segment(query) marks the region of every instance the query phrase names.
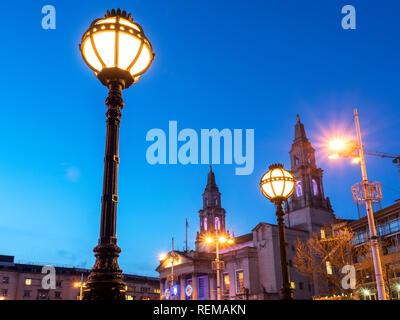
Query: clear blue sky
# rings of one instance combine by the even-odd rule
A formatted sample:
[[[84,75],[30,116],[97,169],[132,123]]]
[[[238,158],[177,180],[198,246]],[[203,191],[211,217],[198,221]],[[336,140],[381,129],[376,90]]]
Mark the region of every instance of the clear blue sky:
[[[317,150],[317,162],[324,170],[325,194],[330,196],[336,215],[355,219],[357,213],[351,197],[350,186],[360,180],[360,169],[343,161],[329,163],[319,149],[322,133],[350,124],[354,107],[358,107],[366,146],[370,149],[394,153],[400,153],[399,129],[400,120],[399,1],[368,1],[298,0],[206,1],[185,0],[153,1],[50,1],[3,2],[3,49],[0,54],[3,63],[1,76],[2,104],[0,175],[0,254],[15,255],[17,260],[78,266],[91,268],[95,259],[91,249],[98,243],[105,136],[105,99],[107,92],[81,59],[78,47],[81,36],[93,19],[103,16],[107,9],[120,7],[130,12],[149,38],[156,54],[155,62],[138,84],[124,92],[125,106],[121,125],[118,224],[118,243],[122,250],[120,265],[125,272],[154,275],[158,253],[169,248],[171,236],[175,236],[177,247],[184,248],[185,218],[189,220],[189,244],[193,247],[208,169],[207,165],[175,165],[151,166],[146,161],[146,133],[153,128],[168,129],[168,120],[178,120],[178,129],[192,128],[199,132],[201,128],[255,129],[255,170],[250,176],[235,176],[233,165],[215,165],[214,169],[227,215],[227,224],[237,235],[247,233],[260,221],[275,223],[274,207],[262,196],[258,188],[259,179],[270,163],[279,162],[290,165],[288,154],[293,139],[296,114],[300,114],[310,140]],[[396,169],[391,160],[367,158],[369,178],[382,182],[385,207],[400,197],[400,184]],[[353,4],[357,11],[357,30],[341,29],[341,7],[347,4]],[[57,11],[56,30],[43,30],[41,9],[44,4],[54,5]]]

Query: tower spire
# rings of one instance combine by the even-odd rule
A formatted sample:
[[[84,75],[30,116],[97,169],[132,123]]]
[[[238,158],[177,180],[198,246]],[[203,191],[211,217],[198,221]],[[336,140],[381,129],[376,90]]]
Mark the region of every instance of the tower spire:
[[[308,141],[305,131],[303,123],[301,123],[300,118],[300,117],[297,113],[296,120],[297,118],[297,122],[295,126],[295,141],[297,140],[301,140]]]
[[[205,192],[217,192],[219,191],[217,186],[216,184],[214,172],[212,171],[212,167],[210,164],[210,170],[208,174],[207,180],[207,184],[205,190]]]
[[[196,243],[196,247],[198,250],[201,237],[208,233],[225,232],[225,210],[221,206],[221,194],[218,189],[215,179],[215,176],[211,166],[207,177],[207,184],[204,191],[203,196],[203,208],[199,210],[200,226],[200,231],[197,238]]]

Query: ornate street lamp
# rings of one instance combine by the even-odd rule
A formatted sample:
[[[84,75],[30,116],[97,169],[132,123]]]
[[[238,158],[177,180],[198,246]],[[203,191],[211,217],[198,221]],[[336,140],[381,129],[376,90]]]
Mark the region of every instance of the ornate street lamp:
[[[205,238],[205,243],[210,244],[208,245],[215,243],[216,249],[216,258],[212,263],[212,270],[216,270],[217,278],[217,300],[221,300],[222,299],[221,290],[221,279],[220,275],[221,271],[225,269],[225,265],[224,261],[220,260],[220,256],[219,252],[220,246],[227,245],[233,245],[234,243],[234,239],[230,237],[229,233],[225,234],[221,233],[218,233],[216,229],[215,235],[207,235]]]
[[[122,97],[122,91],[138,81],[140,77],[150,66],[154,58],[154,54],[150,43],[144,34],[142,28],[134,22],[132,16],[124,11],[114,9],[102,18],[94,20],[87,31],[83,35],[80,46],[80,51],[85,62],[94,72],[97,78],[110,90],[105,102],[108,108],[107,115],[106,147],[105,154],[100,233],[98,244],[94,249],[96,261],[90,273],[84,295],[84,300],[96,300],[100,299],[119,300],[125,299],[123,276],[117,260],[121,249],[117,246],[116,227],[116,219],[118,198],[117,190],[119,155],[119,131],[121,111],[124,105]]]
[[[280,249],[280,253],[282,277],[283,282],[281,291],[283,300],[289,300],[293,299],[290,280],[287,257],[284,217],[283,204],[293,193],[295,186],[295,180],[291,172],[284,169],[282,164],[274,164],[269,167],[269,171],[262,176],[260,183],[260,188],[264,196],[276,205],[276,212],[278,224],[278,228]]]

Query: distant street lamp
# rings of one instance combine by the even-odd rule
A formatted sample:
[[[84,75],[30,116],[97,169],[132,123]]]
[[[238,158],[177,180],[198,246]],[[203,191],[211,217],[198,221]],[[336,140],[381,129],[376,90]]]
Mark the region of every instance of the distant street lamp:
[[[368,180],[363,147],[358,115],[357,109],[354,109],[354,116],[358,142],[352,140],[348,141],[336,140],[332,141],[329,145],[330,149],[335,153],[328,158],[332,159],[336,159],[341,156],[353,158],[352,163],[360,163],[362,178],[362,182],[364,191],[362,200],[365,201],[367,212],[368,223],[370,236],[370,244],[374,266],[377,290],[379,300],[386,300],[386,295],[382,269],[380,255],[380,250],[376,230],[372,204],[373,198],[374,184],[371,184]]]
[[[276,213],[278,224],[280,251],[282,278],[282,287],[281,291],[282,295],[282,300],[292,300],[293,296],[290,282],[290,278],[288,266],[286,244],[286,239],[284,219],[283,203],[292,195],[295,187],[295,180],[292,173],[284,169],[282,164],[274,164],[269,167],[269,171],[262,176],[260,183],[260,188],[264,196],[276,205]]]
[[[96,261],[90,273],[84,295],[84,300],[121,300],[125,299],[123,276],[117,260],[121,249],[117,246],[116,227],[117,203],[118,203],[117,186],[119,155],[119,131],[121,111],[124,105],[122,97],[122,91],[138,81],[140,77],[150,66],[154,58],[152,47],[139,25],[133,22],[133,18],[124,11],[114,9],[110,12],[108,11],[104,18],[94,20],[87,31],[83,34],[80,46],[80,51],[85,62],[94,72],[97,78],[110,90],[105,102],[108,108],[107,115],[106,146],[104,164],[104,173],[100,233],[98,244],[94,249]]]
[[[173,298],[171,299],[175,301],[175,297],[177,294],[177,292],[175,292],[175,284],[174,286],[175,280],[179,279],[178,278],[174,273],[174,265],[175,261],[179,261],[179,255],[175,253],[174,246],[174,238],[172,238],[172,250],[166,254],[162,252],[159,256],[160,263],[161,262],[169,261],[171,264],[171,273],[167,275],[167,281],[169,281],[170,285],[169,291],[170,295],[167,299]]]
[[[216,269],[217,277],[217,300],[221,300],[221,282],[220,271],[224,269],[225,265],[224,266],[224,261],[221,261],[219,257],[219,249],[220,245],[231,245],[234,243],[234,239],[230,238],[229,234],[219,234],[216,229],[216,231],[215,236],[211,235],[206,236],[205,240],[206,244],[212,245],[211,244],[215,243],[216,247],[216,258],[214,262],[213,260],[212,266],[215,271]]]
[[[83,288],[86,287],[86,282],[83,282],[83,274],[81,274],[81,278],[80,282],[75,282],[74,285],[75,288],[79,288],[80,289],[80,293],[78,301],[79,300],[83,300]]]

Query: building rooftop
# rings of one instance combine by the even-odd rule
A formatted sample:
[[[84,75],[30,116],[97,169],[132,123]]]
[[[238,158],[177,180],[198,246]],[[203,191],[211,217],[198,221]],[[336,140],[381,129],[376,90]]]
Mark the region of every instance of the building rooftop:
[[[14,271],[18,272],[37,273],[41,273],[43,265],[30,264],[16,263],[14,261],[14,256],[0,255],[0,270]],[[72,275],[89,274],[91,270],[82,268],[68,267],[59,267],[55,266],[56,274],[67,274]],[[139,282],[142,281],[144,282],[159,281],[159,279],[155,277],[143,276],[142,275],[124,274],[126,280],[135,281]]]

